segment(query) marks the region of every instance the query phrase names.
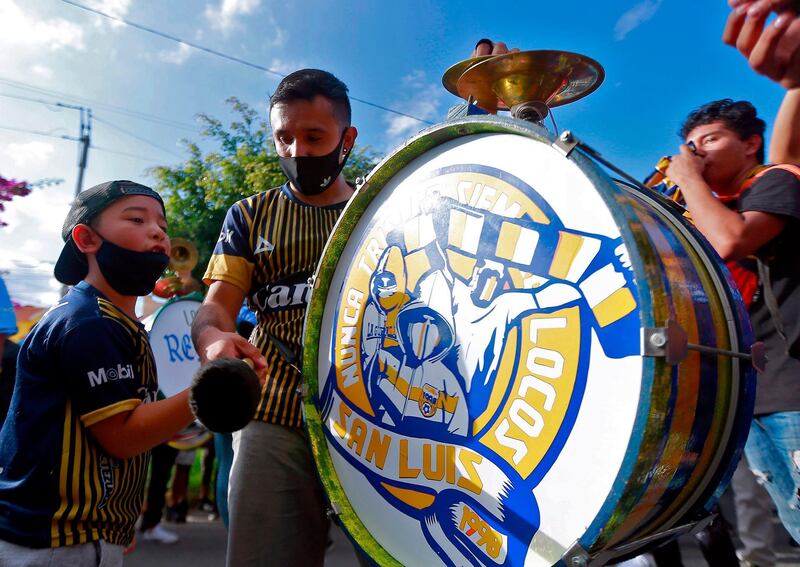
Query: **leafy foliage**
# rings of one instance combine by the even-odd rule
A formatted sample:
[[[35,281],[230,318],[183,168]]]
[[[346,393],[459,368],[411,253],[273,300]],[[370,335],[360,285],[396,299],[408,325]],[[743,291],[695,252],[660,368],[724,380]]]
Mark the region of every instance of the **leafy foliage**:
[[[199,253],[199,263],[192,273],[197,279],[201,278],[218,237],[219,231],[228,208],[240,199],[283,184],[287,181],[280,168],[267,122],[259,117],[255,109],[233,97],[228,100],[238,117],[226,128],[220,120],[205,114],[198,116],[204,126],[200,136],[216,144],[217,150],[204,154],[196,142],[184,141],[190,156],[184,163],[174,167],[160,166],[153,169],[157,189],[164,199],[172,237],[185,237],[195,244]],[[354,180],[359,176],[365,176],[378,160],[369,149],[357,149],[348,159],[344,172],[347,179]]]
[[[9,202],[15,197],[20,197],[28,195],[31,191],[31,189],[26,181],[18,181],[0,176],[0,212],[5,210],[4,202]],[[7,226],[7,223],[0,219],[0,227]]]

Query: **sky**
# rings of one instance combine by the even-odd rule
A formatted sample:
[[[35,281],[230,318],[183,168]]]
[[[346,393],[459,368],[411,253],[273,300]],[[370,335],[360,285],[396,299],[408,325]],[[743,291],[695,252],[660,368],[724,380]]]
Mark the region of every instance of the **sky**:
[[[438,123],[459,100],[441,87],[441,76],[449,66],[468,57],[479,37],[498,39],[524,50],[547,49],[574,51],[601,62],[607,76],[597,92],[554,112],[559,129],[569,129],[617,166],[640,179],[648,174],[659,157],[677,152],[679,124],[691,109],[712,100],[726,97],[751,100],[770,124],[783,97],[783,89],[751,71],[742,55],[719,41],[728,11],[726,0],[623,0],[555,2],[513,1],[496,4],[466,0],[347,1],[201,0],[74,0],[86,6],[271,69],[271,74],[85,11],[62,0],[0,0],[0,176],[23,180],[64,179],[60,185],[38,188],[29,196],[12,201],[0,216],[9,226],[0,228],[0,271],[15,301],[45,306],[57,301],[61,287],[52,277],[52,268],[62,246],[60,228],[76,189],[78,144],[61,136],[78,137],[80,120],[78,111],[53,105],[58,102],[91,108],[95,120],[83,188],[111,179],[129,179],[147,184],[153,181],[147,170],[156,165],[179,165],[186,156],[181,139],[200,140],[197,113],[206,113],[226,121],[232,117],[226,99],[234,95],[266,114],[268,96],[284,74],[305,66],[330,70],[347,84],[353,97]],[[384,155],[427,124],[354,101],[352,122],[359,130],[357,144]]]

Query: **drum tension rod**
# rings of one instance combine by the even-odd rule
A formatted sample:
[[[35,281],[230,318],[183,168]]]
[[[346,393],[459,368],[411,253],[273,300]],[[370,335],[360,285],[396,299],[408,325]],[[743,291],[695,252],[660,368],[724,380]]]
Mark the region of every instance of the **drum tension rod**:
[[[688,356],[688,351],[692,351],[719,356],[727,356],[747,360],[758,370],[763,370],[765,361],[763,343],[759,342],[751,345],[751,354],[690,343],[685,331],[675,320],[669,319],[665,327],[650,327],[643,329],[643,338],[642,351],[644,356],[659,357],[664,357],[668,364],[675,365],[683,361]]]
[[[624,544],[617,547],[609,548],[592,555],[588,561],[583,563],[577,563],[573,560],[572,564],[565,562],[568,566],[573,565],[577,567],[598,567],[604,565],[613,560],[622,557],[629,557],[633,553],[639,551],[643,552],[646,545],[656,542],[662,543],[675,537],[686,534],[696,534],[709,525],[716,516],[716,514],[712,514],[697,521],[671,528]]]
[[[633,185],[641,191],[647,193],[652,192],[638,180],[628,174],[607,160],[598,152],[577,137],[569,130],[565,130],[559,135],[551,145],[567,158],[577,147],[585,154],[612,171]]]
[[[331,501],[328,509],[326,513],[327,518],[332,521],[338,524],[338,520],[341,514],[341,509],[335,501]]]

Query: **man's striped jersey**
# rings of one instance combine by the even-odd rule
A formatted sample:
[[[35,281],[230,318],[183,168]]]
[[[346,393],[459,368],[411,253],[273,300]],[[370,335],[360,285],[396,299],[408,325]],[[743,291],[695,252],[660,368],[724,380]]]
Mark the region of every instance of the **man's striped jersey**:
[[[298,427],[302,426],[301,401],[297,390],[300,384],[300,375],[292,365],[300,365],[303,321],[310,291],[309,279],[313,274],[327,239],[345,203],[324,207],[311,206],[296,200],[287,184],[239,201],[229,209],[204,278],[204,282],[221,281],[235,285],[246,294],[249,307],[257,314],[257,324],[250,338],[266,357],[268,374],[254,419],[272,423]]]
[[[129,317],[86,282],[81,282],[44,316],[28,336],[20,351],[15,388],[8,416],[0,433],[0,539],[35,548],[57,547],[99,540],[125,546],[132,540],[135,520],[140,512],[149,453],[144,453],[128,459],[118,459],[107,454],[92,436],[89,428],[98,422],[156,399],[157,385],[155,365],[147,334],[141,324]]]

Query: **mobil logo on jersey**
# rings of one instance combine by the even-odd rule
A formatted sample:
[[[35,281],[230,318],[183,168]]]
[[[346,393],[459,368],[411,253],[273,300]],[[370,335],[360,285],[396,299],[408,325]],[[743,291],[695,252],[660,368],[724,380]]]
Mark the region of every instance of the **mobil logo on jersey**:
[[[421,529],[432,551],[447,564],[521,564],[532,539],[540,527],[536,489],[560,457],[580,411],[590,367],[601,368],[596,360],[621,359],[640,353],[636,287],[621,237],[578,228],[592,225],[556,212],[537,189],[506,171],[486,166],[459,163],[430,171],[399,198],[393,195],[377,206],[366,228],[352,235],[349,264],[343,270],[329,347],[330,370],[320,386],[320,408],[340,478],[345,467],[369,482],[363,497],[398,518],[394,529]]]

